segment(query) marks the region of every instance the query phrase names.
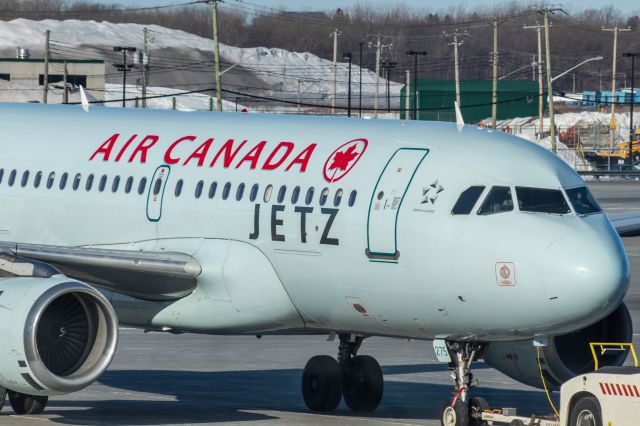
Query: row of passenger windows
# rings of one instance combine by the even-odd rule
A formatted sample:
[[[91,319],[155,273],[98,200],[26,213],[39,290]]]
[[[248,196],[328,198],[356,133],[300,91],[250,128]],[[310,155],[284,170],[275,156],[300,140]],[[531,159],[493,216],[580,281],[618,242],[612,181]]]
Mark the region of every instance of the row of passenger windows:
[[[519,210],[525,212],[557,214],[569,214],[571,210],[562,190],[524,187],[515,187]],[[477,212],[479,216],[511,211],[515,208],[511,188],[504,186],[494,186],[490,190]],[[566,190],[566,194],[576,213],[582,216],[602,211],[594,197],[585,186]],[[469,215],[486,187],[482,186],[471,186],[462,193],[453,208],[451,213],[455,215]]]
[[[339,207],[345,195],[344,189],[338,189],[331,195],[328,187],[320,191],[318,202],[322,207],[330,201],[335,207]],[[316,191],[314,187],[308,188],[304,193],[300,186],[295,186],[290,192],[290,200],[292,204],[297,204],[299,200],[303,199],[306,205],[312,204]],[[266,204],[270,201],[274,192],[274,186],[269,184],[264,189],[264,193],[259,195],[260,185],[254,183],[249,191],[249,201],[254,202],[260,197]],[[146,177],[142,177],[136,185],[134,177],[128,177],[123,184],[125,193],[129,194],[134,190],[141,195],[145,193],[148,181]],[[114,194],[118,191],[122,182],[120,176],[115,176],[109,185],[107,174],[102,176],[97,181],[97,187],[100,192],[104,192],[109,187]],[[30,172],[25,170],[19,177],[17,170],[12,170],[7,177],[7,185],[11,187],[17,184],[18,179],[21,187],[25,187],[29,184]],[[73,178],[71,187],[75,192],[82,186],[87,191],[91,191],[97,178],[92,174],[88,175],[83,185],[82,184],[82,176],[79,172]],[[287,199],[288,188],[285,184],[279,187],[275,200],[281,204]],[[236,186],[234,196],[237,201],[241,201],[246,191],[246,183],[241,183]],[[205,194],[205,182],[201,180],[196,185],[194,195],[195,199],[199,199]],[[56,184],[56,172],[51,172],[46,178],[44,185],[48,189],[52,189]],[[206,190],[208,198],[213,200],[218,188],[218,183],[214,181],[209,184]],[[227,201],[233,190],[231,182],[226,182],[222,188],[222,199]],[[64,190],[67,186],[70,177],[68,173],[62,173],[57,185],[60,190]],[[184,182],[181,178],[175,183],[174,194],[176,198],[181,196],[184,188]],[[39,188],[43,183],[44,176],[42,171],[35,173],[33,181],[34,188]],[[163,185],[162,179],[157,179],[153,184],[153,194],[157,195],[161,192]],[[348,204],[350,208],[355,204],[358,192],[354,190],[349,193]],[[0,169],[0,185],[4,177],[4,169]]]

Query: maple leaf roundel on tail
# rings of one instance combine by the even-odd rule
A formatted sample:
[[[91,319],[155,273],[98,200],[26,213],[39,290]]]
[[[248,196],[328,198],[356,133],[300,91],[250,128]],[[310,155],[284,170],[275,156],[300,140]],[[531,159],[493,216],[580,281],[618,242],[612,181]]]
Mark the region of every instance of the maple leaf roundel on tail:
[[[364,153],[368,145],[368,140],[361,138],[347,142],[338,148],[329,156],[324,165],[324,177],[329,182],[335,182],[343,178],[350,172],[360,159]]]

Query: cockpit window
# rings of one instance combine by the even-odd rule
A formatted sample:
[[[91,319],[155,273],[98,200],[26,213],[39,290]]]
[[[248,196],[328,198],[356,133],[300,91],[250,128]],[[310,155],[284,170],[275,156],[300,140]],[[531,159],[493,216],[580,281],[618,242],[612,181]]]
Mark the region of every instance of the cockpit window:
[[[451,213],[455,215],[465,215],[469,214],[472,210],[483,191],[485,187],[483,186],[472,186],[463,191],[453,208]]]
[[[510,187],[496,186],[490,189],[490,191],[482,205],[478,211],[478,215],[487,215],[511,211],[513,210],[513,200]]]
[[[541,213],[558,214],[565,214],[570,213],[570,209],[561,191],[553,189],[532,188],[526,187],[516,187],[516,193],[518,200],[518,204],[520,211],[527,212]]]
[[[567,195],[577,215],[586,215],[601,212],[602,210],[593,196],[586,186],[584,186],[566,190]]]

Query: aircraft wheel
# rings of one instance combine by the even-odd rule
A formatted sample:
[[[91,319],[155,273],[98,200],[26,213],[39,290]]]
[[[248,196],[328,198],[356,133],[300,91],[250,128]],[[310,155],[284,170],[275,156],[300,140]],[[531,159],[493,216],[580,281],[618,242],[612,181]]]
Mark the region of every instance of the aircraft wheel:
[[[0,388],[0,410],[1,412],[3,408],[5,403],[6,398],[6,394],[7,392],[5,388],[1,387]]]
[[[469,426],[488,426],[487,422],[481,420],[481,416],[482,412],[491,409],[488,403],[483,397],[474,397],[470,399],[469,410]]]
[[[29,395],[12,391],[8,391],[9,399],[11,405],[16,414],[23,415],[25,414],[30,415],[34,415],[41,414],[44,410],[48,401],[48,396],[41,396]]]
[[[441,426],[469,426],[469,408],[466,403],[458,399],[455,405],[451,407],[451,401],[447,402],[443,408],[441,419]]]
[[[354,357],[349,366],[343,370],[343,379],[342,383],[345,402],[348,407],[354,411],[374,411],[379,405],[383,394],[384,384],[382,371],[378,362],[373,357],[364,355]]]
[[[302,392],[305,403],[309,409],[317,411],[331,411],[335,409],[340,402],[342,396],[341,369],[337,360],[327,355],[313,356],[307,363],[304,369],[302,380]]]
[[[596,398],[589,396],[584,396],[577,401],[570,412],[570,417],[569,426],[602,426],[602,418],[600,406]]]

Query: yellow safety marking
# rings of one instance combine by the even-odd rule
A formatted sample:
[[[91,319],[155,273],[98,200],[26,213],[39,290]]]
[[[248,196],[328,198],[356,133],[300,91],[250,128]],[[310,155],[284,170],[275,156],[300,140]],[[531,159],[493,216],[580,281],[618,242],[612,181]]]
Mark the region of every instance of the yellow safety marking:
[[[591,342],[590,345],[591,352],[594,359],[595,372],[599,369],[599,360],[595,350],[596,346],[600,348],[600,355],[604,354],[605,348],[618,348],[622,350],[626,347],[630,350],[634,360],[634,366],[638,368],[638,358],[634,347],[632,343],[619,343],[597,342]]]
[[[537,358],[540,375],[543,386],[544,389],[549,403],[551,407],[557,416],[559,417],[559,413],[552,401],[551,396],[550,398],[550,393],[546,385],[541,365],[540,346],[536,347],[537,351]]]

